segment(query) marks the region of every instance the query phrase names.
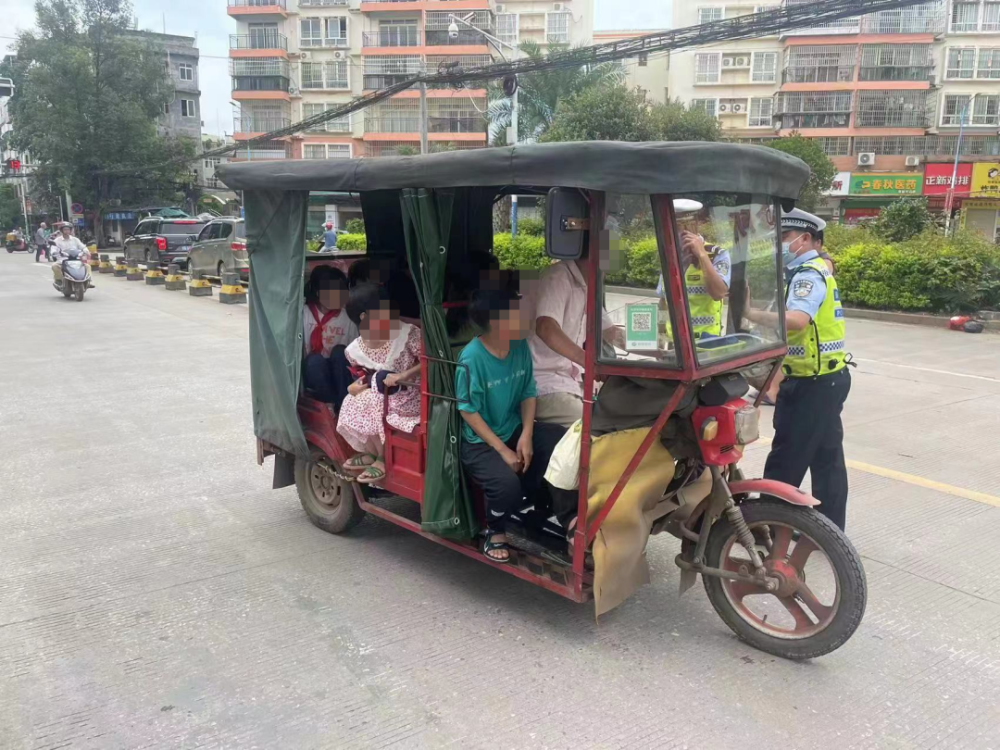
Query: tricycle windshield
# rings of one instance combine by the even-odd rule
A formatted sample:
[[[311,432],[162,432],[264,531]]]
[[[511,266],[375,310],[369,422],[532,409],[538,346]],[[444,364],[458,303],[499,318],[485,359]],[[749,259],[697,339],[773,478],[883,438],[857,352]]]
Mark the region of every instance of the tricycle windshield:
[[[639,363],[674,369],[685,367],[685,350],[693,351],[696,367],[703,368],[775,349],[784,343],[783,306],[779,286],[779,239],[776,233],[777,206],[767,195],[705,193],[664,196],[623,196],[608,193],[606,203],[607,216],[601,266],[605,325],[614,324],[614,336],[605,333],[601,357],[602,362]]]

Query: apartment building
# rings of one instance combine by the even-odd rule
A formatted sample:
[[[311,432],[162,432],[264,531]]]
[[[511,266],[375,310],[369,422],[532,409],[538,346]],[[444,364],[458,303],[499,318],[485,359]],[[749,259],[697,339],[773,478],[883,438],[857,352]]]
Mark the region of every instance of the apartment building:
[[[173,85],[174,95],[171,101],[164,105],[163,113],[157,122],[157,129],[160,135],[189,138],[200,142],[202,129],[199,74],[199,52],[196,39],[192,37],[137,30],[124,32],[129,36],[151,44],[161,54],[166,71]]]
[[[678,51],[671,55],[669,74],[669,94],[671,98],[678,98],[690,106],[702,108],[719,119],[728,136],[749,138],[772,136],[772,119],[775,95],[780,85],[780,64],[782,57],[782,41],[777,35]],[[682,28],[747,15],[780,5],[779,1],[757,2],[742,0],[706,0],[702,2],[673,2],[673,27]]]
[[[655,103],[663,103],[670,99],[669,81],[670,65],[670,55],[662,53],[652,55],[640,52],[637,56],[620,60],[625,76],[625,85],[632,89],[637,88],[644,92],[648,101]],[[595,31],[593,35],[593,44],[601,44],[628,41],[639,37],[663,31],[654,29],[644,30],[605,30]]]
[[[566,0],[562,2],[547,2],[539,0],[511,0],[495,4],[498,39],[514,47],[525,41],[535,42],[545,51],[551,45],[578,46],[590,44],[594,37],[594,10],[595,0]]]

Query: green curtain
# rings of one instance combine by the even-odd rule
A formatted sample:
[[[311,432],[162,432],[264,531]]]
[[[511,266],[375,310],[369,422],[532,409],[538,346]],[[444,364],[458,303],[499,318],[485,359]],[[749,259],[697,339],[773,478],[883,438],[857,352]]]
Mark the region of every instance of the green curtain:
[[[454,362],[442,307],[454,195],[450,190],[405,189],[400,196],[408,261],[420,298],[425,355]],[[431,397],[427,425],[427,449],[422,516],[422,530],[450,539],[471,539],[479,530],[464,479],[460,459],[461,419],[455,401]],[[455,398],[455,365],[430,361],[428,365],[428,381],[424,386],[430,393]]]
[[[308,446],[296,411],[301,375],[303,285],[305,263],[305,229],[308,206],[308,193],[258,190],[244,192],[248,251],[250,256],[249,337],[254,430],[257,437],[305,459],[309,456]]]

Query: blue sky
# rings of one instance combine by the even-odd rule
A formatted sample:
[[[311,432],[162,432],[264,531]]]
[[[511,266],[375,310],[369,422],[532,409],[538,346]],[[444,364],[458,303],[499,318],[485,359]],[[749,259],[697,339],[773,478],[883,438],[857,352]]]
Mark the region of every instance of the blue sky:
[[[134,0],[134,13],[138,18],[139,28],[197,37],[201,58],[200,69],[202,112],[205,133],[216,135],[231,131],[233,118],[230,102],[230,83],[227,64],[228,52],[228,34],[235,32],[235,24],[226,13],[227,0]],[[671,13],[671,0],[596,0],[596,27],[600,29],[663,28],[669,26]],[[28,0],[0,0],[0,17],[5,21],[0,30],[0,51],[6,52],[13,43],[14,29],[31,28],[34,20],[33,3]]]

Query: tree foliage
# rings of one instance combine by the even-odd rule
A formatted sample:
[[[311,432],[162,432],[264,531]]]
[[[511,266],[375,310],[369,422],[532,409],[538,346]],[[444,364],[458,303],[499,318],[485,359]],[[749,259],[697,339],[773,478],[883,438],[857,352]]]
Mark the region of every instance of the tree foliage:
[[[518,77],[518,141],[531,141],[539,139],[548,129],[561,102],[583,91],[596,86],[611,83],[619,83],[624,80],[624,72],[620,65],[613,63],[586,65],[582,63],[579,67],[570,67],[525,74]],[[506,129],[512,125],[512,99],[505,96],[498,83],[491,83],[489,89],[489,103],[488,112],[493,143],[497,145],[506,145]],[[537,42],[527,41],[519,45],[520,57],[538,60],[546,56]],[[559,45],[549,45],[549,52],[565,51],[566,47]]]
[[[874,234],[884,239],[895,242],[905,241],[920,234],[926,229],[934,225],[933,217],[928,209],[926,199],[912,198],[895,200],[882,209],[878,216],[871,224],[871,229]]]
[[[767,142],[767,146],[799,158],[809,166],[811,175],[799,198],[797,205],[807,211],[814,211],[822,199],[823,192],[829,190],[833,179],[837,175],[837,170],[816,139],[806,138],[796,132],[789,136],[775,139]]]
[[[162,54],[142,38],[129,33],[132,10],[127,0],[40,0],[36,5],[37,31],[23,33],[16,44],[18,89],[10,104],[17,147],[30,152],[37,167],[34,177],[70,191],[76,200],[101,213],[116,198],[126,204],[176,200],[191,181],[190,170],[183,165],[183,158],[194,154],[195,143],[170,139],[157,135],[156,123],[163,107],[173,97],[173,87],[164,68]]]
[[[643,92],[620,84],[592,86],[567,99],[559,106],[551,126],[542,138],[543,141],[611,140],[625,141],[684,140],[717,141],[722,136],[718,121],[700,109],[688,109],[679,101],[650,106]]]
[[[0,230],[6,231],[23,222],[21,207],[21,203],[18,197],[17,190],[13,185],[5,184],[0,184]]]

